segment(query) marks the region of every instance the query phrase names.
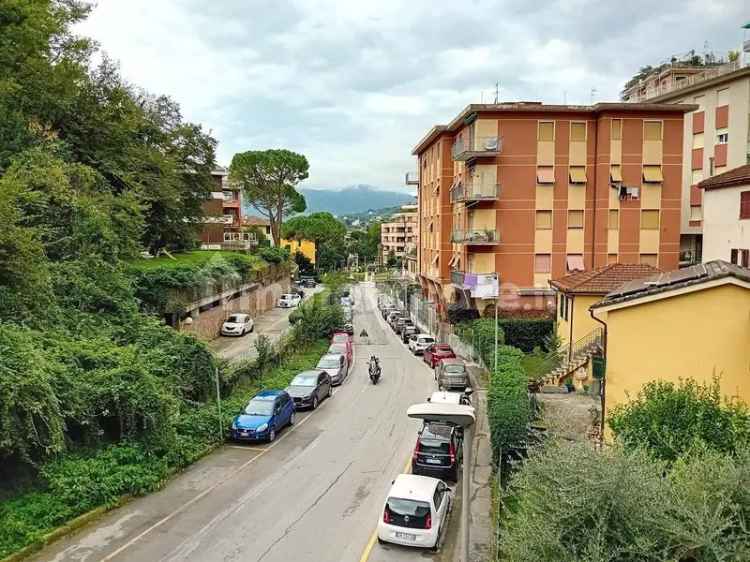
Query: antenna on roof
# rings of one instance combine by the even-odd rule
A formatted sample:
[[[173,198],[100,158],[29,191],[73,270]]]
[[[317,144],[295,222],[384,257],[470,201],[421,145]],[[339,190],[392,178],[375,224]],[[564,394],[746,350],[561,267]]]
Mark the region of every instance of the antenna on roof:
[[[596,88],[592,88],[590,92],[590,104],[593,105],[594,99],[597,93],[598,93]]]
[[[497,81],[496,80],[495,89],[495,95],[494,104],[498,104],[499,102],[499,88],[500,90],[499,83],[501,82]]]

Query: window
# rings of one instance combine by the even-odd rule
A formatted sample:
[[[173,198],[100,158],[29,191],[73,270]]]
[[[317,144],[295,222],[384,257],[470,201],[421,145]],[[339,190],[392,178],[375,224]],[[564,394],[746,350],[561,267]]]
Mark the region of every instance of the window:
[[[740,193],[740,219],[750,219],[750,191],[745,191]]]
[[[717,135],[717,144],[727,144],[728,142],[728,132],[724,131],[725,132],[718,132]]]
[[[536,229],[552,229],[552,211],[546,211],[536,211]]]
[[[731,263],[745,267],[750,267],[750,249],[732,249],[730,259]]]
[[[226,242],[231,241],[232,237],[231,238],[231,233],[225,232],[224,235],[224,241]]]
[[[610,180],[614,183],[618,183],[623,181],[622,176],[622,171],[620,165],[610,165]]]
[[[584,224],[584,212],[581,210],[569,210],[568,213],[568,228],[583,228]]]
[[[571,122],[570,127],[570,141],[586,141],[586,123],[576,122]]]
[[[618,255],[615,253],[609,253],[607,257],[607,264],[610,265],[618,263]]]
[[[611,230],[617,230],[619,227],[619,210],[609,210],[608,221],[608,228]]]
[[[648,230],[659,230],[659,210],[641,210],[641,229]]]
[[[568,311],[569,309],[567,296],[561,293],[560,296],[560,318],[567,320],[568,318]]]
[[[700,132],[693,135],[692,142],[692,148],[695,149],[699,149],[704,148],[705,143],[704,138],[704,133]]]
[[[554,133],[555,129],[553,121],[540,121],[538,124],[538,141],[554,141]]]
[[[649,265],[653,267],[657,267],[658,261],[657,254],[640,254],[640,264]]]
[[[571,254],[567,256],[566,262],[567,272],[584,271],[583,255],[579,254]]]
[[[690,216],[689,221],[700,221],[703,219],[702,210],[702,205],[691,205],[690,210]]]
[[[551,166],[541,166],[537,168],[537,182],[541,184],[550,184],[554,183],[554,168]]]
[[[622,140],[622,119],[613,119],[611,122],[611,140]]]
[[[717,108],[720,107],[725,106],[729,104],[729,88],[725,88],[717,91]]]
[[[586,183],[586,170],[584,166],[571,166],[569,169],[569,179],[570,183]]]
[[[662,139],[662,121],[644,121],[644,140],[649,141],[657,141]]]
[[[551,254],[535,254],[535,273],[551,273]]]
[[[643,182],[659,183],[663,182],[663,177],[662,170],[661,166],[657,165],[643,165]]]
[[[696,185],[703,181],[703,174],[702,170],[693,170],[692,172],[691,185]]]

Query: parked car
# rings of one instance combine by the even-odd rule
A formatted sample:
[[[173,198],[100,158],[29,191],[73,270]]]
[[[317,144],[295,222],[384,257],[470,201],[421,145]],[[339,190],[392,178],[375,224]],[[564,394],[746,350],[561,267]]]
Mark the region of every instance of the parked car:
[[[395,329],[396,322],[402,317],[402,313],[399,311],[394,311],[389,314],[387,321],[391,328]]]
[[[384,320],[388,320],[387,319],[390,313],[395,311],[397,309],[391,305],[388,305],[381,309],[381,314]]]
[[[454,358],[456,357],[451,347],[447,344],[441,344],[435,343],[424,350],[423,355],[423,359],[433,370],[443,359]]]
[[[427,348],[435,343],[435,338],[428,334],[417,334],[416,338],[413,340],[410,339],[409,344],[409,348],[415,355],[419,355],[423,353]]]
[[[444,389],[464,389],[471,386],[467,365],[464,362],[456,358],[446,358],[441,360],[435,368],[435,377],[439,388]]]
[[[449,487],[439,479],[411,474],[399,474],[394,481],[385,502],[377,530],[378,541],[425,548],[436,548],[447,523],[452,499],[452,493]]]
[[[254,322],[249,314],[238,314],[231,314],[223,323],[221,329],[221,335],[226,336],[243,336],[247,333],[253,332],[254,328]]]
[[[315,288],[317,284],[316,280],[312,277],[307,276],[303,276],[300,280],[300,285],[306,288]]]
[[[404,327],[408,326],[413,324],[412,320],[407,316],[403,316],[396,321],[394,329],[396,333],[400,335]]]
[[[425,422],[419,433],[412,458],[412,473],[457,481],[462,452],[461,445],[461,435],[456,425],[440,422]]]
[[[300,305],[302,301],[301,297],[295,293],[288,293],[286,294],[282,294],[278,302],[278,306],[282,308],[291,308],[296,307]]]
[[[331,344],[345,344],[346,348],[346,353],[349,364],[351,364],[353,353],[353,340],[352,335],[346,332],[339,332],[334,333],[331,340]]]
[[[411,324],[404,327],[401,332],[401,337],[403,342],[408,344],[409,340],[412,335],[416,335],[418,331],[417,327]]]
[[[349,348],[346,343],[332,343],[329,347],[327,354],[341,354],[345,356],[348,364],[351,365],[352,357]]]
[[[348,374],[348,365],[345,354],[337,353],[329,353],[321,357],[315,369],[323,370],[329,374],[334,385],[338,385],[342,383]]]
[[[471,405],[470,397],[472,393],[472,389],[467,387],[464,392],[451,392],[444,390],[434,392],[427,398],[427,402],[444,404],[467,405]]]
[[[292,397],[296,409],[309,408],[316,409],[323,400],[331,396],[332,392],[332,384],[330,376],[325,371],[317,370],[305,371],[295,376],[285,391]]]
[[[288,393],[283,390],[263,390],[251,399],[243,412],[235,417],[231,426],[231,438],[240,441],[258,441],[265,440],[270,442],[274,441],[278,432],[287,425],[292,425],[295,420],[295,409],[294,402]]]

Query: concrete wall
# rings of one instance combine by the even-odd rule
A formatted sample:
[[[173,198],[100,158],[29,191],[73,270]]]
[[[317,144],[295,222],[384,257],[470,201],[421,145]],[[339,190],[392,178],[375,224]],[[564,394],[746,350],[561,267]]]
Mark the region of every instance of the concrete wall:
[[[740,202],[740,193],[744,191],[750,191],[750,185],[730,187],[704,191],[703,262],[718,259],[730,261],[731,255],[731,249],[750,249],[750,220],[739,220]]]
[[[728,397],[737,397],[750,404],[750,288],[726,284],[637,305],[609,310],[606,321],[607,327],[606,410],[611,413],[613,407],[635,397],[644,384],[650,381],[663,380],[677,383],[679,379],[691,378],[709,384],[714,376],[720,376],[722,392]]]

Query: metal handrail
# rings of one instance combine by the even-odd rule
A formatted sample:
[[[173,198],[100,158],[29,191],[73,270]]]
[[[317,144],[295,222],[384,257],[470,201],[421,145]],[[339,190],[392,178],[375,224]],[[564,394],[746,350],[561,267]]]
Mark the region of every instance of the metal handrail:
[[[477,137],[472,135],[466,143],[463,138],[459,138],[454,141],[452,149],[452,154],[454,158],[459,155],[465,152],[500,152],[502,148],[502,138],[496,135],[492,136],[485,136]]]
[[[499,241],[496,230],[492,229],[486,229],[484,230],[455,230],[452,232],[451,241],[455,243],[493,243]]]
[[[596,328],[578,340],[570,346],[568,346],[568,354],[567,363],[571,362],[573,358],[581,352],[590,348],[595,345],[602,346],[603,338],[603,328]]]

